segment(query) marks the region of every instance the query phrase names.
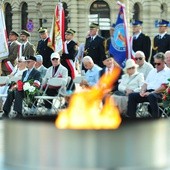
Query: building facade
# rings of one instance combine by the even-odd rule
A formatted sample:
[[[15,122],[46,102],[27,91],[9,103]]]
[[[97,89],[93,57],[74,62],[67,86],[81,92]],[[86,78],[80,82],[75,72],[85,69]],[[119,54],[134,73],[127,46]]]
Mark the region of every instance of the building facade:
[[[111,24],[116,22],[116,20],[119,8],[119,5],[117,5],[116,0],[63,0],[63,5],[65,9],[66,15],[67,26],[75,30],[76,32],[75,36],[75,40],[79,42],[84,42],[87,32],[89,28],[89,23],[93,21],[100,23],[100,34],[107,38],[109,35],[109,29]],[[31,34],[30,41],[36,45],[39,38],[38,29],[41,26],[46,27],[50,30],[53,15],[55,7],[59,0],[50,0],[46,1],[42,0],[31,1],[29,0],[25,1],[21,0],[3,0],[6,26],[8,34],[10,30],[15,30],[19,32],[22,29],[27,29]],[[159,19],[163,19],[170,20],[170,16],[167,15],[170,14],[170,5],[169,0],[122,0],[121,2],[125,3],[126,17],[130,34],[131,34],[131,30],[130,21],[133,19],[138,19],[144,21],[143,28],[143,32],[147,34],[151,37],[158,33],[158,28],[156,28],[156,24]]]

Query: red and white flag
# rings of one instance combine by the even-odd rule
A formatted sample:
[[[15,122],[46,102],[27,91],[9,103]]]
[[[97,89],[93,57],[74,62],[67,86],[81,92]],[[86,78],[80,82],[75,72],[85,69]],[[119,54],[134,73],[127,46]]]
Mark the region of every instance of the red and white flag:
[[[61,2],[59,2],[56,6],[53,18],[51,29],[48,42],[48,46],[54,50],[56,52],[61,52],[63,50],[63,46],[65,30],[65,19],[64,10]]]
[[[5,23],[4,14],[3,5],[1,5],[0,8],[0,41],[1,39],[0,48],[0,55],[1,53],[0,57],[0,61],[1,60],[8,57],[9,53],[7,38],[6,26]]]

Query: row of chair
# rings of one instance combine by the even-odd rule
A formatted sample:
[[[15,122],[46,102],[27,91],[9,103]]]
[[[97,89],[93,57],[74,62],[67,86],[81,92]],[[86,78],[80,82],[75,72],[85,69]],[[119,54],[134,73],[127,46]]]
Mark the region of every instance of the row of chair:
[[[23,102],[23,116],[32,115],[43,114],[47,114],[47,110],[43,107],[43,100],[45,100],[51,103],[52,104],[52,108],[49,113],[49,114],[54,113],[54,114],[58,113],[59,109],[60,109],[64,102],[64,97],[71,94],[68,94],[67,92],[67,88],[70,82],[71,78],[69,77],[68,76],[67,85],[63,84],[63,82],[62,78],[55,78],[55,77],[48,80],[47,83],[45,90],[43,90],[42,85],[40,89],[42,91],[42,95],[35,96],[35,100],[32,108],[29,108],[26,103]],[[4,76],[0,76],[0,84],[3,85],[7,85],[11,83],[12,82],[16,82],[20,79],[17,77],[12,77]],[[60,86],[58,93],[56,96],[48,96],[47,97],[46,92],[49,87],[50,86]],[[77,76],[73,81],[74,83],[78,84],[85,78],[81,76]],[[7,97],[7,94],[0,94],[0,98]],[[15,117],[15,115],[11,114],[9,114],[10,118]],[[11,111],[10,113],[12,113],[12,108]],[[51,101],[52,99],[52,103]]]

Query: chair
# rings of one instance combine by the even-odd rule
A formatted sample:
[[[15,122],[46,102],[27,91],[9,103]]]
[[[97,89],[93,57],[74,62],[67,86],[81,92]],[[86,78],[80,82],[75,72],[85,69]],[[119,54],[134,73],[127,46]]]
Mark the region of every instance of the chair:
[[[148,117],[152,117],[152,116],[148,108],[149,108],[149,102],[143,102],[145,103],[140,103],[138,104],[136,113],[137,117],[141,118]],[[169,116],[165,108],[164,108],[162,103],[157,104],[159,105],[159,110],[161,114],[161,117],[164,118],[168,118]]]
[[[73,80],[74,83],[81,84],[79,83],[83,80],[85,80],[85,76],[76,76]]]
[[[4,85],[8,83],[9,81],[9,77],[7,76],[0,76],[0,85]]]
[[[13,76],[9,78],[9,83],[14,82],[16,82],[22,78],[19,77]]]
[[[85,80],[85,76],[77,76],[73,79],[73,83],[75,83],[76,87],[76,89],[80,89],[80,82],[83,80]],[[70,90],[72,87],[71,85]],[[72,83],[72,85],[73,85],[73,84]]]
[[[66,90],[67,86],[72,78],[68,77],[67,82],[65,78],[52,78],[47,81],[47,85],[42,95],[40,96],[35,96],[34,108],[34,112],[37,114],[52,114],[52,113],[56,114],[62,105],[64,96],[66,94]],[[60,87],[56,96],[48,96],[47,97],[46,92],[49,87],[50,86],[58,86]],[[51,110],[48,110],[44,108],[43,103],[44,99],[45,100],[52,104],[52,106]],[[52,102],[50,101],[51,99],[52,101]]]
[[[1,84],[0,91],[0,106],[1,108],[0,109],[2,109],[3,103],[3,97],[5,99],[7,97],[7,93],[6,92],[8,88],[9,81],[9,77],[7,76],[0,76],[0,86]]]

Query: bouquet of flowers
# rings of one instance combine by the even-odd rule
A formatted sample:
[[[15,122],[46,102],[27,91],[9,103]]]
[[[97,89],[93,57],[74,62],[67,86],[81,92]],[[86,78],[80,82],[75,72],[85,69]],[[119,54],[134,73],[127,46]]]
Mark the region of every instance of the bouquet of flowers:
[[[162,100],[163,104],[163,107],[168,111],[166,112],[170,113],[170,79],[168,79],[169,83],[165,84],[163,84],[161,85],[165,88],[165,92],[164,90]]]
[[[32,105],[34,101],[34,96],[39,94],[40,93],[39,89],[40,85],[40,82],[36,80],[30,80],[28,81],[23,83],[24,99],[24,100],[28,106],[28,107],[32,107]]]

